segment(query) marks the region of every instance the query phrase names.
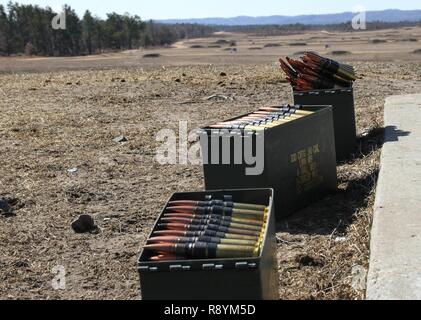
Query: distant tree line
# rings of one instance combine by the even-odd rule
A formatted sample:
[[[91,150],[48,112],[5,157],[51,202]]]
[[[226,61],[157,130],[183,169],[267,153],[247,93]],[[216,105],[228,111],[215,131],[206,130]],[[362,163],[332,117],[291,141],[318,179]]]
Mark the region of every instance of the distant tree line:
[[[62,56],[93,54],[109,51],[133,49],[141,47],[164,46],[169,45],[181,39],[195,38],[209,36],[216,31],[223,31],[240,32],[260,36],[272,36],[301,33],[320,30],[333,31],[353,31],[351,23],[323,25],[310,25],[302,24],[280,25],[221,26],[209,26],[194,24],[162,24],[151,21],[145,22],[137,15],[109,13],[105,20],[93,15],[90,11],[86,11],[83,17],[79,18],[75,11],[69,6],[64,7],[66,19],[66,28],[62,30],[57,30],[52,27],[52,21],[58,14],[48,7],[42,8],[36,5],[21,5],[17,3],[9,2],[6,7],[0,4],[0,55],[25,54],[29,55]],[[371,22],[366,24],[368,30],[421,26],[421,22],[401,22],[397,23]]]
[[[205,37],[211,36],[215,32],[215,28],[210,26],[195,24],[165,24],[157,23],[150,21],[145,24],[145,29],[141,37],[141,47],[162,46],[170,44],[175,42],[181,39],[187,39]]]
[[[64,29],[55,30],[52,26],[52,20],[58,15],[50,7],[42,8],[36,5],[25,5],[9,2],[6,8],[0,4],[0,55],[21,54],[51,56],[69,56],[100,53],[105,51],[124,50],[142,47],[169,45],[180,39],[209,36],[213,31],[213,27],[192,24],[166,25],[155,23],[153,21],[145,22],[137,15],[110,13],[105,20],[95,16],[88,10],[81,19],[69,5],[64,7],[66,25]]]
[[[290,34],[297,34],[309,31],[319,31],[324,30],[332,32],[337,31],[341,32],[354,31],[351,22],[346,23],[337,24],[317,25],[300,24],[280,25],[256,25],[234,26],[227,26],[215,28],[218,30],[222,28],[224,31],[237,32],[250,34],[258,36],[276,36]],[[392,28],[412,27],[417,26],[421,26],[421,21],[415,22],[403,22],[391,23],[378,21],[380,22],[370,22],[366,24],[367,30],[380,30]]]

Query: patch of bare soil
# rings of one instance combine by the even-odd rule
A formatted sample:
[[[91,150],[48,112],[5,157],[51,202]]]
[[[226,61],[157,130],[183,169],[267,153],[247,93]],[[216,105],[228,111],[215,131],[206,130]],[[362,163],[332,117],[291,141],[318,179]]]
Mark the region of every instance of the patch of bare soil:
[[[13,214],[0,216],[0,299],[140,299],[136,262],[138,254],[163,204],[174,191],[202,190],[202,169],[198,166],[170,165],[162,166],[154,160],[157,147],[156,133],[163,128],[178,131],[179,121],[186,120],[191,129],[253,110],[260,106],[291,101],[291,92],[274,63],[262,65],[159,67],[149,69],[79,71],[67,72],[0,75],[0,196],[13,210]],[[360,138],[358,154],[339,166],[340,188],[338,192],[284,221],[278,240],[280,294],[282,299],[361,299],[365,296],[361,280],[368,265],[370,227],[382,137],[384,98],[390,94],[420,92],[421,63],[353,63],[365,78],[357,82],[355,95]],[[101,231],[96,234],[76,234],[69,225],[79,214],[90,214]],[[55,266],[64,266],[66,273],[66,290],[54,290],[52,286]],[[126,136],[127,142],[113,141],[118,136]],[[207,99],[215,94],[222,99]]]

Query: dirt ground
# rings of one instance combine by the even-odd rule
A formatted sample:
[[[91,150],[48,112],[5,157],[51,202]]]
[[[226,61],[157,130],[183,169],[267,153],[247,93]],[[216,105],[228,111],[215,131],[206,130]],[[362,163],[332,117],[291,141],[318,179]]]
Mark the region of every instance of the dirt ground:
[[[173,192],[203,190],[202,167],[189,165],[161,165],[154,159],[157,147],[156,134],[160,129],[171,129],[178,133],[179,121],[187,121],[190,130],[253,110],[260,106],[291,102],[291,90],[279,70],[276,61],[279,54],[241,56],[240,62],[231,63],[231,56],[217,58],[203,55],[199,48],[188,64],[186,57],[171,63],[160,60],[143,64],[141,59],[128,60],[128,66],[120,54],[115,66],[92,62],[73,65],[72,58],[55,58],[36,60],[18,58],[0,59],[0,175],[0,198],[5,198],[14,209],[15,215],[0,218],[0,299],[140,299],[139,278],[135,267],[138,254],[163,204]],[[421,89],[421,61],[416,54],[410,62],[406,54],[395,53],[394,60],[377,59],[372,55],[342,57],[350,61],[364,78],[356,82],[355,92],[359,141],[359,152],[338,167],[340,184],[338,192],[283,221],[278,237],[280,295],[282,299],[364,299],[364,275],[368,267],[370,225],[382,142],[384,97],[404,93],[419,93]],[[99,234],[75,234],[69,224],[81,213],[91,214],[100,228]],[[66,273],[66,290],[53,290],[52,283],[56,266],[64,266]],[[171,49],[160,49],[182,57],[182,47]],[[128,138],[126,143],[118,143],[112,140],[121,134]],[[122,54],[140,56],[141,51]],[[418,36],[418,28],[410,36]]]

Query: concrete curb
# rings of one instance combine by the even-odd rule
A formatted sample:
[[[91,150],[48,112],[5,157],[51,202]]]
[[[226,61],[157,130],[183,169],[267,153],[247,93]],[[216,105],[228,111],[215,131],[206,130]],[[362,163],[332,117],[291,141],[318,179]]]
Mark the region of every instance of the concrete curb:
[[[370,265],[367,282],[367,292],[366,296],[368,300],[421,300],[421,94],[413,95],[391,96],[386,99],[385,110],[385,143],[383,147],[381,159],[381,168],[377,188],[371,239]]]

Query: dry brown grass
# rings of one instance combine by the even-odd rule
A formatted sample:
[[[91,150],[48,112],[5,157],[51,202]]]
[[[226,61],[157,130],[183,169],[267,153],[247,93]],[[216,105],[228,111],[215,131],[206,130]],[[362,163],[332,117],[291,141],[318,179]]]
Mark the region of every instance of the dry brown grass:
[[[8,218],[0,217],[0,298],[87,299],[135,299],[139,297],[139,281],[136,269],[137,255],[165,200],[175,191],[202,190],[202,171],[200,167],[186,166],[162,166],[153,161],[156,148],[155,133],[162,128],[178,130],[178,120],[187,120],[191,129],[254,110],[259,106],[291,101],[290,87],[284,83],[276,65],[272,63],[260,65],[157,67],[149,69],[123,69],[0,75],[0,162],[0,196],[16,199],[16,215]],[[386,95],[420,91],[421,63],[353,63],[365,78],[357,82],[355,93],[359,134],[365,130],[371,133],[360,141],[360,152],[347,162],[339,165],[340,191],[286,220],[279,235],[280,293],[282,299],[362,299],[365,290],[356,290],[351,286],[353,265],[367,269],[369,235],[383,124],[383,102]],[[70,229],[70,222],[81,212],[93,215],[102,232],[97,235],[77,235]],[[67,271],[67,290],[55,291],[51,288],[52,267],[63,264]],[[227,101],[205,100],[214,93],[230,97]],[[112,138],[124,134],[129,140],[123,144],[115,143]],[[67,168],[79,168],[77,173],[68,173]],[[228,76],[220,78],[220,72],[225,72]]]

